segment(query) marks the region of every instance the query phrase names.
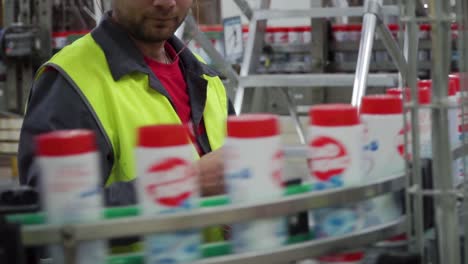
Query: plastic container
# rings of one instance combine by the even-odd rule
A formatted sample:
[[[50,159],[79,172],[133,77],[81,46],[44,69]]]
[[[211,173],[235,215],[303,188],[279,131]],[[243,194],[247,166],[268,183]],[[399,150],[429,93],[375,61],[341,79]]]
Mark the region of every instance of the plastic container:
[[[243,45],[245,48],[248,40],[249,34],[249,26],[247,25],[243,25],[242,28],[242,35]]]
[[[367,165],[366,181],[371,182],[380,179],[404,174],[405,167],[404,154],[404,139],[405,129],[403,117],[403,102],[398,96],[386,95],[372,95],[363,97],[360,111],[361,119],[364,124],[366,129],[365,158]],[[375,198],[365,202],[366,208],[366,222],[365,226],[372,226],[388,222],[397,219],[401,214],[401,205],[398,205],[393,194],[387,194]]]
[[[449,135],[451,147],[452,151],[461,146],[462,141],[460,129],[461,127],[461,116],[462,112],[460,107],[456,108],[452,108],[448,109]],[[459,106],[460,102],[460,92],[459,79],[455,76],[449,76],[449,84],[448,99],[450,106],[455,107]],[[461,158],[454,161],[453,166],[453,181],[454,187],[462,183],[464,176],[464,172],[463,159]]]
[[[277,116],[266,114],[248,114],[235,117],[229,117],[227,124],[227,136],[224,149],[225,157],[225,181],[228,191],[228,195],[232,204],[251,204],[276,199],[283,196],[283,181],[282,177],[283,167],[283,154],[281,149],[279,123]],[[285,243],[287,238],[287,229],[285,217],[280,218],[260,220],[247,223],[232,224],[232,239],[234,252],[238,253],[279,247]]]
[[[289,32],[290,28],[286,27],[277,27],[273,29],[274,44],[288,44],[289,42]]]
[[[265,34],[265,43],[268,44],[273,44],[275,41],[274,32],[275,34],[275,28],[271,27],[267,27]]]
[[[421,24],[420,26],[419,37],[420,41],[427,41],[431,39],[431,35],[430,33],[431,29],[431,25],[429,24]],[[418,53],[418,57],[419,61],[428,61],[431,59],[430,54],[431,54],[429,49],[424,49],[426,50],[419,50]]]
[[[292,27],[288,29],[288,40],[289,44],[299,44],[303,43],[303,37],[302,28],[300,27]]]
[[[361,38],[362,24],[349,24],[348,27],[349,38],[352,42],[353,41],[359,42]]]
[[[198,201],[199,193],[196,173],[192,165],[195,157],[195,151],[189,140],[189,136],[186,129],[181,125],[158,125],[138,128],[138,145],[135,153],[138,179],[138,196],[143,215],[150,216],[190,211],[198,207]],[[178,263],[196,261],[200,256],[201,236],[199,230],[185,230],[172,233],[149,235],[145,237],[146,263]]]
[[[319,258],[320,264],[360,264],[364,263],[364,258],[365,256],[363,252],[357,252],[355,253],[348,253],[336,255],[324,256]]]
[[[47,217],[47,224],[70,224],[96,221],[101,219],[101,212],[103,201],[100,189],[101,183],[99,163],[99,157],[96,146],[94,132],[85,130],[71,130],[69,131],[57,131],[41,135],[36,138],[38,162],[42,178],[41,182],[42,192],[42,204]],[[99,263],[104,263],[107,248],[105,241],[79,242],[76,258],[76,263],[80,264]],[[53,245],[50,249],[54,263],[64,263],[63,246]]]
[[[348,40],[349,40],[348,32],[349,32],[347,25],[333,25],[332,28],[333,33],[335,41],[338,43],[342,43]],[[343,51],[339,51],[335,52],[335,62],[337,63],[341,63],[345,62],[345,52]]]
[[[52,48],[55,49],[61,49],[65,47],[68,43],[68,38],[69,32],[63,31],[59,31],[61,32],[53,32],[52,35]]]
[[[421,148],[421,158],[432,158],[432,127],[431,108],[420,108],[418,113],[419,121],[420,144]],[[431,103],[431,89],[426,87],[418,88],[419,104],[423,106]]]
[[[312,41],[312,32],[313,28],[310,26],[302,26],[304,27],[300,27],[302,34],[302,43],[305,44],[310,44]]]
[[[330,104],[326,105],[320,105],[312,107],[309,113],[310,117],[310,124],[308,132],[308,155],[309,167],[312,185],[311,191],[318,191],[335,188],[354,186],[361,184],[363,179],[362,175],[363,161],[363,141],[364,129],[359,118],[357,108],[350,105],[342,104]],[[315,226],[315,232],[317,237],[327,237],[337,235],[342,235],[355,230],[359,227],[360,219],[361,215],[357,206],[352,205],[321,209],[311,211],[311,217],[313,217]]]

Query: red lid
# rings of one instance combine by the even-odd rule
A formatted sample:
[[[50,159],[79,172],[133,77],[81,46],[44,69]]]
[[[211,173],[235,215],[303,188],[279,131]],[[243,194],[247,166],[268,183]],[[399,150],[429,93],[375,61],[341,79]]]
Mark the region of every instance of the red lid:
[[[361,31],[362,29],[362,24],[349,24],[348,27],[349,30],[352,31]]]
[[[312,125],[333,127],[334,126],[348,126],[360,124],[360,120],[358,114],[357,108],[352,106],[348,104],[325,104],[321,105],[314,106],[309,110],[310,124]]]
[[[299,27],[295,27],[301,32],[311,32],[313,30],[311,26],[301,26]]]
[[[430,104],[431,102],[431,89],[426,87],[423,87],[418,89],[419,103],[422,104]]]
[[[432,86],[432,80],[419,80],[418,83],[418,88],[430,88],[431,90]]]
[[[222,32],[223,30],[223,26],[221,25],[199,25],[199,27],[200,31],[205,32]]]
[[[399,29],[399,25],[397,24],[388,24],[388,27],[390,31],[398,31]]]
[[[354,261],[354,262],[363,260],[364,258],[364,253],[362,252],[355,252],[351,253],[341,254],[327,256],[323,256],[319,258],[319,261],[328,262],[350,262]]]
[[[348,29],[348,25],[344,24],[336,24],[332,26],[332,31],[347,31]]]
[[[36,143],[37,147],[37,154],[40,156],[63,156],[76,155],[96,151],[97,147],[96,148],[95,136],[94,132],[89,130],[58,130],[52,132],[40,135],[35,138]]]
[[[249,26],[247,25],[243,25],[242,28],[242,32],[245,33],[249,32]]]
[[[279,131],[280,131],[278,118],[276,115],[268,114],[243,114],[245,115],[235,116],[229,117],[227,121],[227,133],[228,137],[239,138],[248,138],[269,137],[279,135]]]
[[[431,29],[431,25],[429,24],[421,24],[420,26],[420,30],[423,31],[430,31]]]
[[[460,74],[458,73],[453,73],[449,75],[449,80],[453,81],[454,83],[453,85],[455,86],[456,92],[459,92],[461,88],[459,87],[461,87],[460,78]]]
[[[399,98],[403,98],[403,89],[405,92],[406,100],[409,101],[410,101],[411,97],[410,89],[408,88],[390,88],[386,90],[386,94],[388,95],[399,96]]]
[[[459,90],[459,86],[457,91],[457,81],[454,79],[449,78],[448,93],[449,96],[455,96]]]
[[[403,111],[403,104],[401,99],[399,96],[389,95],[370,95],[368,96],[364,96],[362,100],[361,109],[361,114],[382,115],[397,114],[401,114]]]
[[[459,28],[457,23],[452,23],[451,26],[451,30],[458,30],[458,28]]]
[[[79,36],[85,35],[91,32],[89,31],[91,30],[79,30],[75,31],[70,31],[69,30],[68,35],[81,35]]]
[[[61,31],[57,32],[53,32],[52,35],[53,38],[62,37],[68,37],[69,33],[68,31]]]
[[[166,125],[157,125],[140,127],[138,130],[138,141],[137,145],[141,147],[146,147],[150,148],[155,147],[167,147],[185,145],[189,143],[189,135],[187,130],[183,125],[175,124],[168,124]]]

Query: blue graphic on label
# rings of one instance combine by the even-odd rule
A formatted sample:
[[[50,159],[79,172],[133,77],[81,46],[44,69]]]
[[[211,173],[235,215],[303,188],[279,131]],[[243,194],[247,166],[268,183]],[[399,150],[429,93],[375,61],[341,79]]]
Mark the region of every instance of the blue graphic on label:
[[[329,181],[322,181],[315,183],[311,186],[312,189],[310,190],[315,191],[320,191],[333,188],[338,188],[343,186],[343,181],[341,173],[330,178]]]
[[[349,233],[354,231],[356,222],[358,218],[356,210],[351,207],[338,207],[336,208],[330,208],[315,210],[314,214],[316,221],[316,234],[320,237],[326,237],[342,235]]]
[[[229,173],[226,176],[231,180],[235,180],[237,179],[242,180],[246,180],[251,178],[252,176],[251,170],[248,168],[243,168],[245,169],[241,169],[241,170]]]
[[[379,150],[379,142],[376,140],[374,140],[368,143],[368,144],[364,146],[364,150],[367,151],[375,152],[375,151]]]
[[[96,187],[91,189],[87,190],[84,191],[79,194],[79,198],[86,198],[91,196],[96,195],[100,193],[100,189],[97,185]]]
[[[162,264],[190,262],[196,260],[200,257],[199,248],[201,241],[200,235],[198,231],[189,230],[191,231],[181,231],[169,234],[158,234],[147,237],[146,242],[146,246],[148,249],[147,263],[154,264]]]

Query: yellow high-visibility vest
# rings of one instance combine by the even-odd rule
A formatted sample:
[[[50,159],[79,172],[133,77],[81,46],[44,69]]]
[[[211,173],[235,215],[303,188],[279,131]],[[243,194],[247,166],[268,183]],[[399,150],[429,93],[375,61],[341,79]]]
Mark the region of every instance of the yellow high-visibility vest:
[[[134,150],[136,144],[137,128],[141,126],[163,124],[180,124],[181,121],[173,107],[167,98],[149,86],[148,74],[136,72],[124,76],[116,82],[111,73],[104,53],[99,45],[95,41],[92,36],[88,34],[62,50],[53,57],[37,72],[36,79],[41,75],[46,67],[52,67],[59,71],[75,88],[84,98],[94,113],[98,122],[104,131],[112,146],[114,157],[114,164],[106,183],[106,187],[115,182],[130,181],[136,178]],[[225,89],[220,78],[206,75],[201,75],[207,82],[207,95],[203,118],[211,149],[216,150],[223,145],[226,127],[227,109],[227,97]]]

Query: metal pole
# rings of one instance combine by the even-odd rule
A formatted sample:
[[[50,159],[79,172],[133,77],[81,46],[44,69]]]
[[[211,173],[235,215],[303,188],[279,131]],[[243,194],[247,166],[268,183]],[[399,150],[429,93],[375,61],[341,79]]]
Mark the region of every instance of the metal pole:
[[[468,97],[467,96],[467,84],[466,73],[468,69],[468,46],[468,35],[466,29],[468,25],[468,1],[463,0],[456,1],[457,18],[456,22],[458,22],[460,31],[459,32],[458,43],[459,61],[459,70],[461,74],[460,100],[461,104],[459,107],[461,107],[462,123],[462,127],[466,125],[464,117],[467,112],[466,105]],[[463,182],[463,189],[465,200],[464,198],[462,206],[463,214],[462,221],[466,224],[468,216],[468,195],[468,190],[467,165],[466,163],[467,153],[463,153],[462,158],[464,179]],[[467,240],[468,236],[468,228],[464,227],[464,263],[468,263],[468,244]],[[468,143],[468,137],[464,136],[467,134],[462,132],[462,147],[465,147]]]
[[[267,19],[258,20],[254,14],[249,27],[249,36],[247,42],[240,74],[241,77],[245,77],[252,73],[256,68],[258,64],[264,39],[264,35],[267,23]],[[241,114],[244,97],[245,87],[239,86],[236,92],[234,102],[234,107],[237,113]],[[269,9],[272,0],[262,0],[260,8],[263,9]]]
[[[367,12],[369,13],[364,14],[362,34],[360,42],[360,47],[358,55],[358,59],[356,69],[356,74],[354,82],[352,98],[352,104],[355,106],[360,106],[361,100],[366,91],[367,84],[367,80],[372,53],[374,39],[377,22],[378,19],[376,14]],[[367,0],[365,8],[367,10],[373,5],[382,5],[382,0]]]
[[[453,189],[452,164],[453,161],[448,128],[448,109],[445,103],[447,96],[448,75],[450,70],[451,52],[451,21],[447,19],[450,14],[450,2],[445,0],[430,0],[429,5],[430,16],[433,18],[432,31],[432,58],[433,63],[432,68],[433,92],[432,99],[435,106],[432,111],[432,132],[433,154],[434,189],[446,192]],[[458,215],[456,204],[456,196],[447,193],[446,194],[435,197],[435,204],[437,239],[440,259],[440,263],[458,264],[461,262]]]
[[[405,50],[408,63],[408,72],[406,81],[411,91],[411,101],[412,107],[410,108],[411,120],[412,163],[411,172],[408,178],[408,183],[407,187],[414,186],[418,189],[423,188],[421,171],[419,121],[419,105],[417,87],[417,67],[418,41],[417,37],[418,27],[414,20],[410,20],[406,25],[405,38]],[[411,207],[407,207],[409,212],[412,210],[412,218],[408,223],[408,234],[414,234],[414,238],[415,242],[415,246],[411,246],[410,250],[418,252],[423,259],[423,264],[425,259],[424,241],[423,197],[417,193],[413,196],[407,192],[406,196],[408,201],[407,205],[412,205]],[[415,18],[416,12],[416,4],[414,0],[406,0],[403,8],[403,16]],[[405,80],[403,80],[403,87],[405,87]],[[407,94],[403,93],[403,97]]]
[[[281,90],[284,95],[286,99],[289,112],[295,124],[295,128],[299,138],[301,144],[306,144],[306,140],[304,130],[301,123],[297,112],[297,108],[296,104],[289,91],[288,88],[281,88]]]

